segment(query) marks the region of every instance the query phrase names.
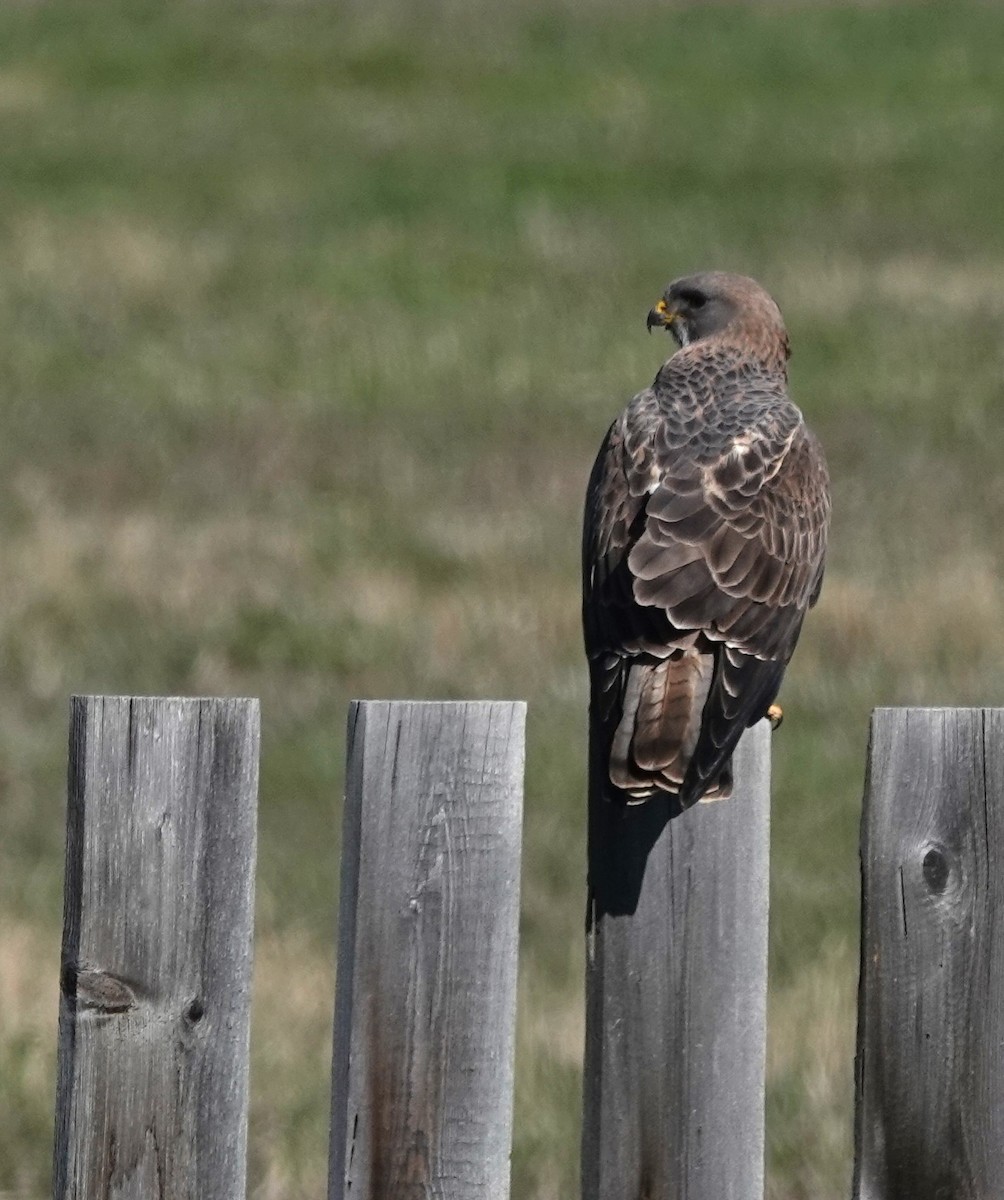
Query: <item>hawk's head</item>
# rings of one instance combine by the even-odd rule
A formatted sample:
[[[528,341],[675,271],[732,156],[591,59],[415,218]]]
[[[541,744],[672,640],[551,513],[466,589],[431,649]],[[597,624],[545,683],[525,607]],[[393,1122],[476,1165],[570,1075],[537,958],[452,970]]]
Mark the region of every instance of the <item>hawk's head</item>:
[[[749,277],[721,272],[705,272],[677,279],[668,286],[662,298],[648,314],[647,328],[666,327],[681,347],[718,335],[749,350],[787,358],[789,353],[787,335],[779,308],[765,289]]]

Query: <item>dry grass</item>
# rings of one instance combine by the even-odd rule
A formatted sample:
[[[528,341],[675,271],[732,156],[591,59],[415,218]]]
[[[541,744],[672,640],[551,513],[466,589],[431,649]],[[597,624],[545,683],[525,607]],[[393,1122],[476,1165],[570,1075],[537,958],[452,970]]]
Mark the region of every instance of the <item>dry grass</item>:
[[[330,1098],[329,1091],[334,984],[332,959],[319,954],[309,939],[299,934],[259,939],[256,949],[253,1007],[254,1050],[252,1068],[251,1154],[257,1183],[252,1193],[254,1200],[282,1200],[286,1197],[321,1196],[327,1184],[324,1157],[316,1152],[318,1144],[325,1145]]]
[[[10,1164],[2,1184],[15,1196],[28,1200],[40,1194],[38,1182],[47,1169],[52,1144],[55,1061],[55,1037],[58,1017],[59,935],[51,928],[44,932],[29,924],[7,919],[0,928],[0,1077],[0,1160]]]
[[[767,1193],[770,1200],[835,1200],[848,1194],[852,1141],[848,1115],[852,1094],[857,962],[856,951],[848,941],[832,939],[821,947],[818,958],[804,967],[796,980],[772,993],[769,1009],[769,1037],[767,1070],[769,1127],[772,1131],[772,1152],[775,1166]]]
[[[1004,314],[1004,261],[965,261],[928,254],[897,254],[867,262],[855,257],[837,254],[822,258],[811,258],[783,263],[778,286],[791,308],[804,316],[839,322],[879,303],[902,312],[904,318],[921,321],[936,329],[943,324],[963,323],[974,316],[999,317]]]
[[[173,304],[188,307],[215,284],[227,261],[225,241],[209,238],[170,238],[153,224],[118,214],[72,215],[33,210],[13,222],[8,253],[19,277],[29,286],[58,293],[67,304],[90,304],[97,294],[109,305]]]

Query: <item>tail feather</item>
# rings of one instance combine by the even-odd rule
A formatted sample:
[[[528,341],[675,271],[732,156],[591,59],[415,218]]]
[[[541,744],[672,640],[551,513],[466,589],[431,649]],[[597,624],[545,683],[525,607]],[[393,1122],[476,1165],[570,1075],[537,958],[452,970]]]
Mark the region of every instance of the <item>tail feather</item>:
[[[622,663],[625,676],[619,720],[612,736],[609,760],[610,782],[628,795],[630,801],[642,801],[660,792],[679,793],[701,732],[702,715],[714,674],[714,657],[689,646],[664,659],[640,658]],[[720,781],[709,781],[706,799],[728,796],[732,784],[726,768]]]
[[[685,807],[700,798],[711,799],[717,798],[709,789],[718,785],[724,772],[730,773],[732,754],[744,730],[762,718],[777,694],[785,667],[783,662],[763,660],[742,653],[726,645],[717,660],[708,715],[702,724],[701,735],[693,753],[684,782],[680,790],[681,801]]]

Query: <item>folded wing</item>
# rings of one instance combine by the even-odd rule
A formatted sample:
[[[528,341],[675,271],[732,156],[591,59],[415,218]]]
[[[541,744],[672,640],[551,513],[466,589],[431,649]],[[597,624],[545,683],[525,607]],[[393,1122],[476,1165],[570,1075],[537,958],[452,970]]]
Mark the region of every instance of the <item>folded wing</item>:
[[[815,602],[821,585],[829,504],[825,462],[817,442],[785,395],[778,405],[763,401],[718,426],[675,424],[644,393],[610,431],[594,467],[587,498],[584,550],[584,622],[593,686],[593,712],[608,752],[610,782],[633,801],[664,791],[677,792],[683,805],[730,792],[729,759],[744,729],[760,718],[776,695],[808,608]]]

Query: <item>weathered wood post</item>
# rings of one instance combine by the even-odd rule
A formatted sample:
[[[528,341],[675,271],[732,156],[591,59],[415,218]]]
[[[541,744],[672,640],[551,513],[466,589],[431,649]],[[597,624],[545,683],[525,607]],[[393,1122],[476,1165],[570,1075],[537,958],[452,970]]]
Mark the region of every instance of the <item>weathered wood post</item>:
[[[333,1092],[329,1194],[331,1200],[505,1200],[509,1193],[525,704],[504,702],[460,703],[356,702],[350,710],[333,1063]]]
[[[770,730],[765,720],[745,733],[734,759],[735,794],[727,801],[699,804],[672,819],[664,800],[624,810],[600,796],[594,755],[590,775],[590,905],[587,953],[582,1195],[585,1200],[762,1200],[764,1161],[764,1094],[769,840]]]
[[[856,1154],[854,1194],[860,1200],[926,1200],[1004,1196],[1004,709],[877,709],[872,718],[862,829],[862,927],[856,1095]]]
[[[54,1180],[55,1200],[151,1200],[244,1200],[249,1022],[259,725],[257,700],[143,698],[83,696],[71,700],[65,906],[62,958]]]

